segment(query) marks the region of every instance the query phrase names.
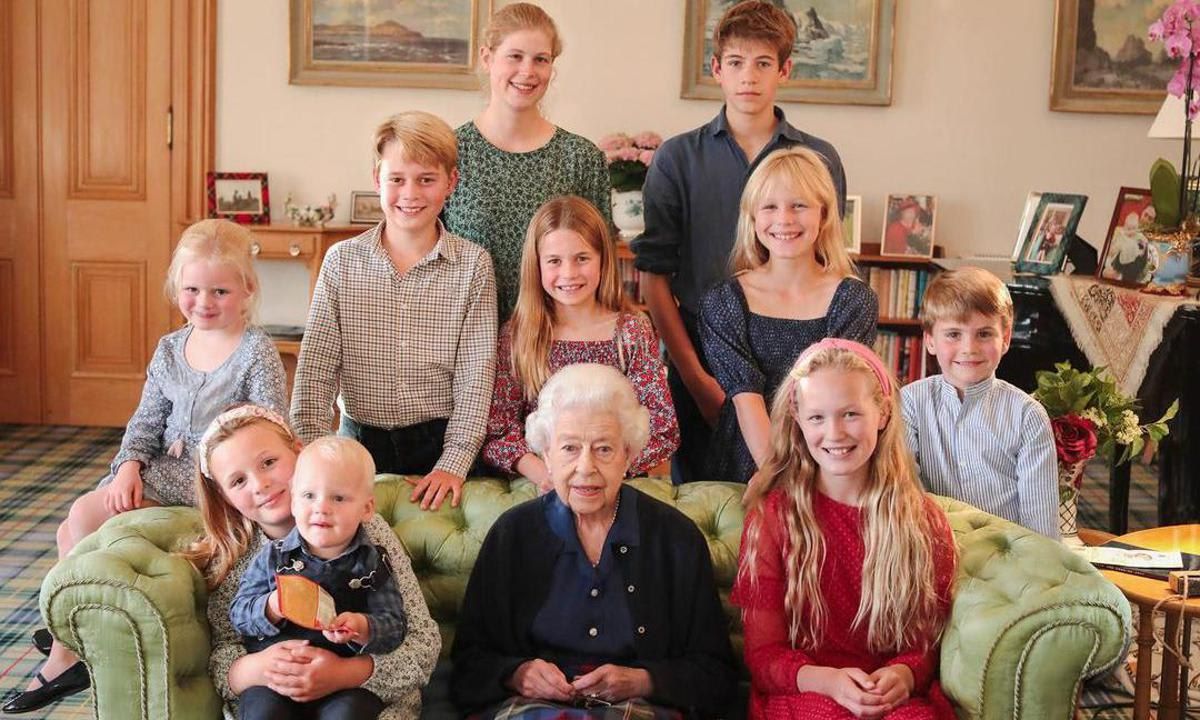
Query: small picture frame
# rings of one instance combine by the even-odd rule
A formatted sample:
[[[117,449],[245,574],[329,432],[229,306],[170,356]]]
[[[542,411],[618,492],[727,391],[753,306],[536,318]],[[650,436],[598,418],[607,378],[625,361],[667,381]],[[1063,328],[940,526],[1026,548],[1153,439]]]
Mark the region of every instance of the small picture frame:
[[[936,227],[936,216],[937,200],[935,195],[903,194],[889,194],[886,202],[880,254],[886,256],[933,258]]]
[[[1149,189],[1121,187],[1118,193],[1109,227],[1099,260],[1096,273],[1099,278],[1118,285],[1140,288],[1149,282],[1155,270],[1155,253],[1151,243],[1142,230],[1142,226],[1155,218]]]
[[[861,254],[862,214],[862,197],[858,195],[847,195],[845,202],[845,212],[842,220],[844,245],[847,252],[854,254]]]
[[[1033,221],[1025,234],[1014,269],[1019,272],[1043,276],[1055,275],[1060,272],[1066,257],[1067,246],[1073,237],[1087,202],[1087,196],[1073,194],[1043,193],[1036,208]]]
[[[270,222],[270,211],[267,173],[254,172],[219,172],[209,171],[206,178],[207,206],[208,217],[226,219],[243,224],[265,224]]]
[[[1023,210],[1019,228],[1011,255],[1011,259],[1013,263],[1017,262],[1020,257],[1020,252],[1022,248],[1029,229],[1032,224],[1041,198],[1044,193],[1037,191],[1031,191],[1028,195]]]
[[[378,193],[374,191],[351,191],[350,214],[350,223],[355,224],[376,224],[385,218],[381,207]]]

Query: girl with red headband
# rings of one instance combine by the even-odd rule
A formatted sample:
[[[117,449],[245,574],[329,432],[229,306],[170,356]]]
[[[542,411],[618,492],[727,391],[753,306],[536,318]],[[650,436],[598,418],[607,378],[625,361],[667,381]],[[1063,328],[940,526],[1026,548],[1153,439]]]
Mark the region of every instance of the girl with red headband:
[[[956,561],[955,544],[945,515],[922,491],[904,438],[896,381],[870,349],[850,340],[826,339],[807,348],[778,390],[772,409],[770,453],[757,481],[747,490],[748,511],[732,600],[743,609],[746,663],[752,678],[750,720],[797,717],[825,719],[884,718],[891,720],[950,720],[955,716],[935,680],[939,639],[948,615]]]

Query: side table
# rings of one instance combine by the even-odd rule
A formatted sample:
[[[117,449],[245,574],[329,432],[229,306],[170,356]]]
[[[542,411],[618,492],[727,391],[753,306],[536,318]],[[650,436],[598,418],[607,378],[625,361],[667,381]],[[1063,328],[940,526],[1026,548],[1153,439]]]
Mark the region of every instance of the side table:
[[[1165,581],[1112,570],[1101,570],[1102,574],[1117,586],[1130,602],[1138,607],[1139,615],[1137,635],[1138,659],[1135,683],[1134,720],[1145,720],[1150,717],[1154,615],[1153,608],[1171,593]],[[1200,524],[1161,527],[1134,532],[1118,537],[1116,541],[1160,551],[1177,551],[1200,554]],[[1186,671],[1181,676],[1178,662],[1173,654],[1165,650],[1162,654],[1161,685],[1157,717],[1161,720],[1177,720],[1186,715],[1188,675]],[[1185,602],[1177,600],[1165,603],[1159,609],[1165,614],[1165,637],[1170,641],[1183,622],[1181,646],[1186,659],[1189,651],[1191,618],[1200,616],[1200,597]]]

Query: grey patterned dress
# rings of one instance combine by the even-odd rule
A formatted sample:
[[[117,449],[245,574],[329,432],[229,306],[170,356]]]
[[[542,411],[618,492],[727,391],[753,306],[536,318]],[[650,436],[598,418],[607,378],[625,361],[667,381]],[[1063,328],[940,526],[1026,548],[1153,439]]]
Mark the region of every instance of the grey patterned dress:
[[[427,683],[437,661],[441,645],[441,637],[437,625],[430,615],[407,554],[393,530],[378,513],[363,525],[370,541],[383,547],[391,560],[396,583],[403,601],[408,623],[407,635],[399,648],[385,655],[372,655],[374,671],[362,687],[378,696],[387,706],[380,716],[381,720],[419,717],[421,709],[420,688]],[[225,714],[227,718],[238,718],[237,697],[229,687],[228,674],[234,662],[247,653],[239,636],[230,622],[230,607],[244,573],[253,557],[261,550],[267,539],[260,531],[250,550],[240,558],[228,576],[209,596],[207,614],[211,629],[213,646],[209,663],[209,673],[219,695],[226,701]]]
[[[147,369],[141,400],[127,426],[120,448],[100,486],[109,484],[122,463],[133,459],[142,462],[143,498],[165,505],[193,505],[194,501],[195,446],[212,419],[230,405],[249,401],[286,415],[286,375],[278,353],[269,336],[257,326],[247,326],[239,345],[220,367],[210,372],[198,372],[187,363],[183,350],[193,327],[189,325],[162,337]]]
[[[482,136],[472,121],[457,128],[459,183],[444,208],[444,222],[451,232],[483,246],[492,256],[498,293],[499,324],[503,324],[511,315],[518,295],[519,263],[526,230],[536,209],[548,199],[563,195],[577,195],[594,204],[611,226],[611,185],[603,153],[588,139],[559,128],[545,145],[531,152],[515,153],[500,150]]]

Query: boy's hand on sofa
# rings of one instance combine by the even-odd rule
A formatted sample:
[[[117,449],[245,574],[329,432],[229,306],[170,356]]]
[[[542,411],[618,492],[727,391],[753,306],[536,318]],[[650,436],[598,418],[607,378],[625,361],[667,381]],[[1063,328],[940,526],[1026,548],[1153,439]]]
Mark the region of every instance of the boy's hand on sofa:
[[[575,694],[574,689],[557,666],[539,658],[522,663],[513,674],[508,683],[509,687],[523,697],[565,702],[569,702]]]
[[[325,638],[334,643],[346,643],[351,641],[364,646],[368,644],[370,639],[370,628],[367,616],[361,613],[345,612],[340,614],[334,619],[330,628],[322,632]]]
[[[460,502],[464,478],[439,470],[434,470],[419,480],[406,476],[407,481],[415,486],[410,498],[410,502],[421,502],[421,509],[426,510],[431,509],[438,510],[449,493],[451,500],[451,507],[458,507]]]
[[[143,482],[140,475],[141,463],[137,461],[127,461],[121,464],[113,480],[107,487],[104,501],[106,509],[114,515],[140,508],[143,498]]]

